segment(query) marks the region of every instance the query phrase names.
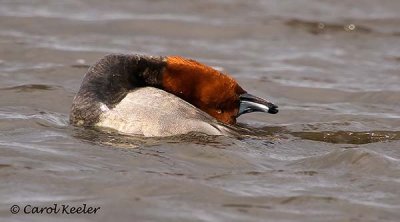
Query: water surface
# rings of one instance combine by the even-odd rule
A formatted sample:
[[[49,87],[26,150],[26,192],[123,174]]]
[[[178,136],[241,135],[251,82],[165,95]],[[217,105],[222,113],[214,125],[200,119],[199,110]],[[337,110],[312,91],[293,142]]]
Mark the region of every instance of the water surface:
[[[59,1],[37,0],[27,1],[1,0],[0,7],[0,218],[4,221],[155,221],[397,221],[400,216],[400,15],[400,2],[395,0],[375,1],[320,1],[312,0],[290,1],[247,1],[231,0],[209,1],[139,1],[77,0]],[[268,99],[279,105],[280,113],[276,115],[250,114],[239,118],[240,125],[250,130],[252,134],[243,138],[216,137],[194,134],[168,138],[140,138],[75,128],[67,125],[71,102],[89,65],[108,53],[143,53],[153,55],[180,55],[201,61],[231,74],[248,92]],[[12,205],[50,206],[55,203],[76,205],[85,204],[102,207],[97,215],[12,215],[9,210]]]

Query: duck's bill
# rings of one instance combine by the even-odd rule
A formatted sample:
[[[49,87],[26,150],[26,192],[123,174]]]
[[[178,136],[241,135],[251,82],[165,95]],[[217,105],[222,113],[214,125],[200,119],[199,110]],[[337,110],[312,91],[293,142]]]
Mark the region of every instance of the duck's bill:
[[[270,102],[258,97],[252,95],[247,93],[240,95],[240,104],[238,116],[239,116],[246,113],[255,112],[264,112],[274,114],[278,113],[278,106]]]

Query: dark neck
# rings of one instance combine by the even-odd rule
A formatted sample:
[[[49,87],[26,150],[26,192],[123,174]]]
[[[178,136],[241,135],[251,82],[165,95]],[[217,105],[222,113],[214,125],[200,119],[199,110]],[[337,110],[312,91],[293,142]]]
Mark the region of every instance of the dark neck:
[[[90,126],[97,122],[101,112],[100,103],[104,104],[111,109],[125,97],[129,91],[139,87],[149,86],[162,88],[162,74],[167,60],[163,57],[153,57],[138,55],[130,55],[112,54],[106,56],[90,67],[83,80],[81,87],[78,92],[73,101],[70,117],[70,122],[75,125],[83,125]]]
[[[112,54],[106,56],[90,68],[85,76],[80,90],[78,94],[83,93],[90,93],[93,98],[109,106],[113,106],[126,96],[129,91],[139,87],[150,86],[160,88],[162,85],[162,73],[166,63],[164,57],[153,57],[138,55],[130,55]]]

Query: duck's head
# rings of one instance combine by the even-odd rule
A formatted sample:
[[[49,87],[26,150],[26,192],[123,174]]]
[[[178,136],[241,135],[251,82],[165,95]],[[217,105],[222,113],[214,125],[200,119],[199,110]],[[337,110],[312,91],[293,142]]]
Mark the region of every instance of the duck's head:
[[[163,75],[162,85],[165,90],[181,98],[207,113],[220,121],[228,124],[232,124],[236,123],[236,118],[243,114],[253,112],[264,112],[274,114],[278,112],[278,106],[268,101],[250,94],[245,91],[233,78],[210,67],[193,60],[186,59],[178,56],[168,56],[167,63]]]

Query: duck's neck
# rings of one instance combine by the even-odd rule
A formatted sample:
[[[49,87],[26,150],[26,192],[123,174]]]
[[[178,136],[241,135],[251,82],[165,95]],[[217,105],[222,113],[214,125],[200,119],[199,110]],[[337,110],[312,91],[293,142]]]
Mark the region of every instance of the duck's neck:
[[[84,78],[79,94],[85,95],[86,94],[94,99],[100,101],[108,106],[113,106],[126,96],[129,91],[139,87],[150,86],[161,88],[162,86],[162,75],[166,62],[165,57],[153,57],[137,55],[125,55],[114,54],[106,56],[90,68]]]

